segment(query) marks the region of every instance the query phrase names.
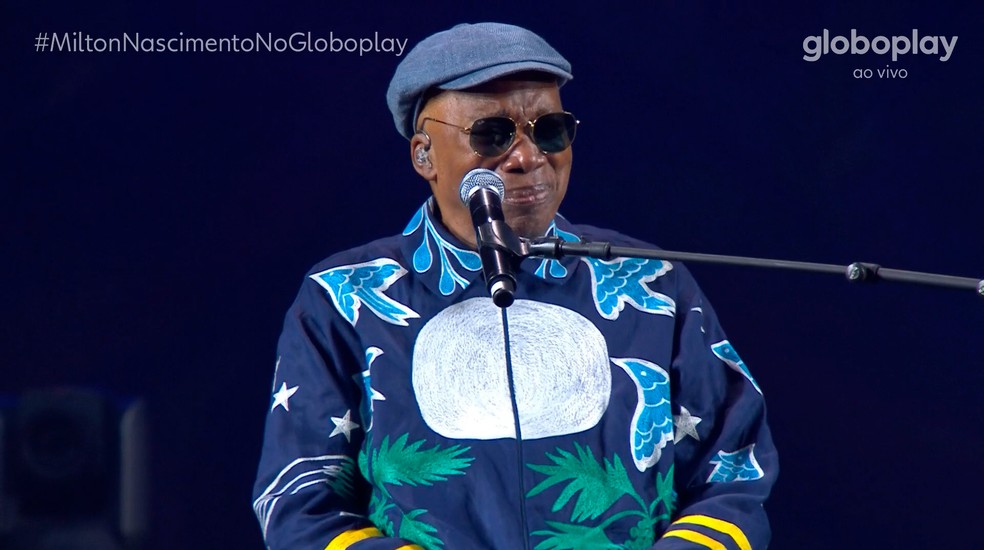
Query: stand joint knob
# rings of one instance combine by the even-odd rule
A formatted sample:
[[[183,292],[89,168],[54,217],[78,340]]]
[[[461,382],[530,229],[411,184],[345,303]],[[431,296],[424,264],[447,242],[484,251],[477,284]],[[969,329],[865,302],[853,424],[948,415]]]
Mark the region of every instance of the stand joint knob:
[[[875,264],[860,262],[855,262],[847,266],[846,273],[847,279],[852,282],[874,282],[877,278],[877,274],[880,267]]]

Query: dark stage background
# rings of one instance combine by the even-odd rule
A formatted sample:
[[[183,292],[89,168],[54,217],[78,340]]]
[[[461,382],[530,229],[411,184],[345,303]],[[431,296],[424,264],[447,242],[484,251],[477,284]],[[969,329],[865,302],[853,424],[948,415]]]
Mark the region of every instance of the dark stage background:
[[[380,5],[298,1],[266,6],[178,1],[161,7],[127,2],[59,3],[7,0],[0,9],[3,29],[2,295],[1,394],[66,384],[147,399],[152,426],[152,548],[262,548],[250,496],[282,318],[308,268],[330,253],[400,231],[428,191],[411,169],[408,146],[393,127],[383,94],[399,58],[389,53],[59,53],[36,51],[39,32],[213,38],[312,31],[314,37],[395,37],[410,43],[458,22],[494,20],[524,25],[540,33],[573,63],[575,78],[564,90],[565,105],[582,119],[565,215],[574,221],[616,228],[669,249],[842,263],[872,261],[890,267],[984,278],[981,208],[982,14],[977,2],[782,3],[666,2],[466,7],[465,3]],[[776,549],[887,548],[979,548],[984,370],[979,347],[984,301],[970,292],[887,283],[855,287],[839,277],[692,264],[692,269],[714,304],[728,333],[764,389],[783,471],[769,506]],[[934,56],[827,55],[813,64],[804,60],[803,39],[826,29],[832,34],[960,36],[947,63]],[[906,69],[906,77],[854,79],[853,69],[884,69]]]

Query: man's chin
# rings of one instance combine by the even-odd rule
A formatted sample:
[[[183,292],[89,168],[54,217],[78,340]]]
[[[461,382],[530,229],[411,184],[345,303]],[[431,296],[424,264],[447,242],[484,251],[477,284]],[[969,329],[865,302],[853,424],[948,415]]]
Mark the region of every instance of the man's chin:
[[[538,238],[544,236],[549,228],[552,221],[552,217],[548,218],[546,222],[542,217],[533,218],[531,217],[518,217],[516,218],[507,218],[506,222],[516,235],[530,239]]]

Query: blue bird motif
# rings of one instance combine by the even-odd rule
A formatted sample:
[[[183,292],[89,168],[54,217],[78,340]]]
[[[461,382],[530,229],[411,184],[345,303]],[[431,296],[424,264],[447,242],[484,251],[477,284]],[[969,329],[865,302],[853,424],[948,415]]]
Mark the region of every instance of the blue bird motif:
[[[724,340],[711,346],[713,353],[720,359],[747,378],[758,392],[762,395],[762,390],[752,376],[749,369],[728,340]]]
[[[396,325],[407,326],[407,318],[420,318],[418,313],[382,293],[408,272],[399,264],[390,258],[382,258],[359,264],[336,267],[309,276],[326,289],[339,313],[354,326],[359,318],[360,308],[363,304],[382,320]]]
[[[610,320],[616,320],[626,303],[643,312],[658,315],[666,315],[671,317],[675,315],[675,302],[670,297],[652,290],[645,284],[653,281],[673,268],[671,263],[658,260],[647,260],[632,258],[625,258],[608,261],[591,258],[581,258],[589,265],[592,275],[592,285],[596,309],[603,318]]]
[[[708,483],[714,483],[738,481],[753,481],[764,477],[764,472],[754,455],[754,443],[748,446],[733,452],[719,451],[715,457],[709,462],[715,465],[707,480]]]
[[[360,413],[367,432],[372,429],[372,420],[374,409],[373,401],[379,400],[384,401],[386,397],[371,386],[371,371],[373,362],[384,353],[382,349],[374,346],[367,348],[365,353],[367,368],[359,374],[355,375],[355,380],[363,387],[363,396],[360,408]]]
[[[668,373],[656,364],[639,358],[610,359],[627,373],[636,385],[638,400],[630,428],[629,441],[635,465],[640,472],[644,472],[658,462],[663,448],[674,438],[672,413],[670,403],[670,382]]]

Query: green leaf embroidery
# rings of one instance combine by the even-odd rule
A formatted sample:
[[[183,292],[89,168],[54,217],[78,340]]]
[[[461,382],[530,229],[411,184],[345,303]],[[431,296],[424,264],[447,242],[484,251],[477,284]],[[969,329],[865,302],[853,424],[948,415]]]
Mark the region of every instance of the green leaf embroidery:
[[[368,457],[364,446],[360,451],[358,455],[358,465],[360,472],[365,479],[371,483],[372,481],[368,465]]]
[[[355,463],[353,459],[345,456],[339,464],[326,466],[326,470],[329,475],[327,482],[331,489],[341,496],[347,499],[354,497]]]
[[[407,444],[408,434],[404,434],[391,444],[388,436],[384,437],[379,447],[371,451],[371,458],[365,453],[359,454],[359,466],[365,476],[376,488],[371,495],[369,507],[369,518],[381,531],[391,537],[397,536],[429,549],[443,549],[443,542],[436,536],[437,528],[417,518],[428,512],[424,509],[416,509],[404,514],[399,512],[399,529],[397,534],[392,520],[387,512],[396,508],[386,485],[432,486],[435,482],[446,481],[451,475],[462,475],[474,459],[463,455],[471,448],[455,445],[442,449],[438,444],[429,449],[420,449],[426,441],[420,440]]]
[[[630,529],[630,539],[624,545],[625,550],[645,550],[650,549],[655,542],[655,526],[658,520],[645,518],[639,521],[635,526]]]
[[[429,449],[420,449],[425,440],[419,440],[407,445],[408,434],[404,434],[390,445],[388,435],[384,438],[379,448],[372,451],[372,470],[373,480],[385,491],[386,484],[399,486],[405,484],[413,486],[423,485],[429,486],[438,481],[446,481],[449,476],[462,474],[474,459],[470,457],[461,457],[471,448],[454,445],[442,450],[439,445]]]
[[[672,464],[665,475],[657,474],[656,486],[657,488],[657,499],[652,503],[651,514],[655,511],[657,503],[662,503],[667,518],[671,517],[674,511],[676,498],[676,493],[674,489],[674,466]]]
[[[552,486],[567,481],[567,485],[555,502],[552,511],[556,512],[562,509],[570,499],[577,495],[571,517],[571,521],[580,522],[589,519],[595,519],[602,515],[620,498],[626,495],[632,495],[638,498],[619,457],[615,454],[613,463],[605,458],[603,467],[596,459],[589,448],[574,443],[576,455],[558,448],[556,456],[547,453],[546,456],[555,464],[551,465],[542,465],[528,464],[529,469],[549,476],[527,493],[527,498],[534,496]]]
[[[545,454],[553,464],[543,465],[527,464],[528,468],[549,476],[527,493],[527,498],[537,495],[549,488],[562,483],[566,484],[554,504],[552,511],[557,513],[576,497],[570,523],[547,521],[551,529],[537,531],[532,534],[547,537],[536,546],[536,550],[563,550],[597,548],[623,548],[627,550],[649,549],[655,542],[655,527],[661,521],[670,519],[676,500],[673,484],[674,477],[672,464],[665,474],[656,473],[657,498],[648,505],[633,487],[621,460],[617,454],[601,462],[596,459],[589,448],[574,443],[574,453],[556,448],[556,455]],[[629,532],[629,539],[619,544],[609,539],[605,531],[611,524],[632,516],[640,518]],[[638,509],[628,509],[605,517],[597,526],[586,525],[609,511],[618,499],[629,495],[638,505]],[[662,502],[663,508],[660,514],[655,513]]]
[[[399,531],[399,537],[408,540],[412,541],[419,545],[429,549],[434,548],[443,548],[443,541],[434,536],[437,532],[436,528],[422,521],[418,521],[416,518],[428,512],[423,509],[415,509],[404,515],[401,521]]]
[[[370,497],[369,508],[369,519],[381,532],[390,537],[395,536],[395,530],[392,522],[386,513],[390,509],[395,507],[394,503],[386,501],[385,497],[381,497],[377,491],[373,491]]]
[[[534,531],[532,535],[540,535],[548,537],[535,546],[535,550],[617,550],[622,548],[610,540],[604,532],[603,526],[585,526],[548,521],[546,522],[554,531]]]

